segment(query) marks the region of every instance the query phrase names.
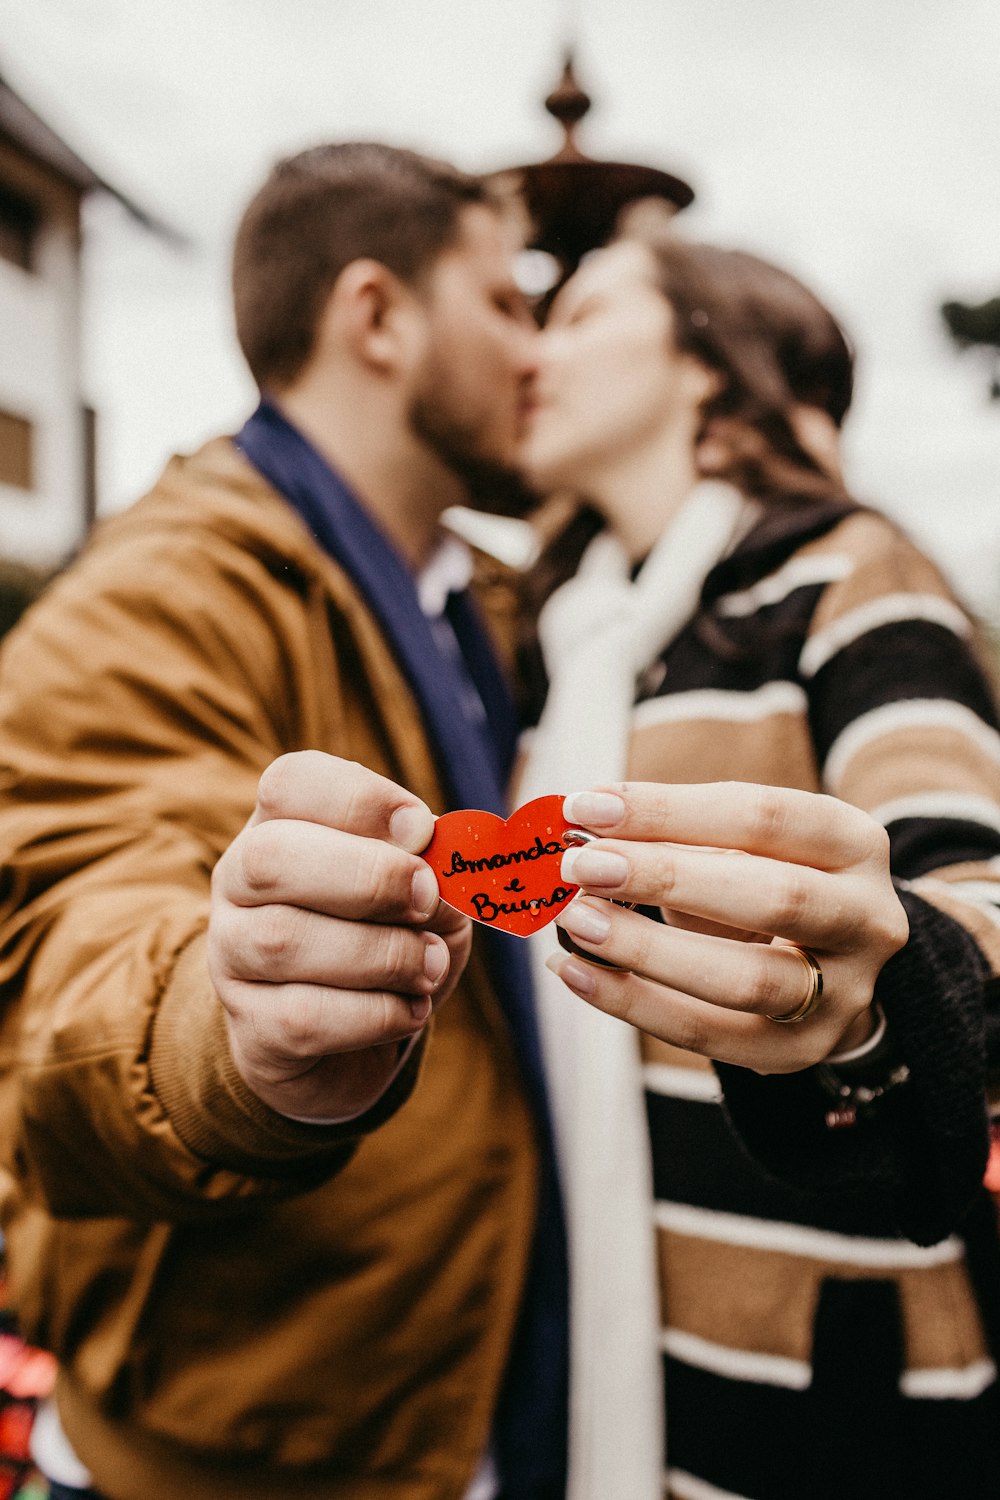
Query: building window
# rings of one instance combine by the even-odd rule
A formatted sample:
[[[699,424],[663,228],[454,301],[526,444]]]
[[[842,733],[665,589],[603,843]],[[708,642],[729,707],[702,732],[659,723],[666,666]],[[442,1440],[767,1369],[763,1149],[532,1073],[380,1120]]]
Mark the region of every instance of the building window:
[[[28,271],[34,270],[35,252],[42,215],[38,205],[0,182],[0,257]]]
[[[0,409],[0,483],[31,491],[34,487],[34,425],[25,418]]]

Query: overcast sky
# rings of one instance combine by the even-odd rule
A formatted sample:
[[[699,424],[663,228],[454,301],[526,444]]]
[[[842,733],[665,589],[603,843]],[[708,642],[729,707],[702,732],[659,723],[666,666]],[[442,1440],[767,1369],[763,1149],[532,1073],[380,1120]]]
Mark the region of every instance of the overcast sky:
[[[591,154],[654,163],[689,179],[699,196],[677,223],[692,234],[757,250],[806,277],[843,317],[861,352],[859,395],[849,431],[848,458],[853,489],[899,516],[942,558],[974,604],[989,608],[1000,595],[1000,403],[989,404],[985,362],[956,352],[942,330],[936,307],[949,295],[972,301],[1000,293],[1000,8],[995,0],[843,0],[830,6],[787,0],[279,0],[0,0],[0,70],[94,168],[189,236],[194,248],[181,254],[142,232],[112,203],[94,203],[87,219],[86,395],[101,411],[101,490],[107,507],[125,504],[154,478],[166,455],[240,422],[253,394],[233,346],[227,291],[228,244],[241,206],[276,156],[321,139],[375,137],[426,149],[474,168],[491,168],[550,155],[560,135],[539,104],[555,80],[568,31],[576,34],[579,76],[595,101],[582,141]]]

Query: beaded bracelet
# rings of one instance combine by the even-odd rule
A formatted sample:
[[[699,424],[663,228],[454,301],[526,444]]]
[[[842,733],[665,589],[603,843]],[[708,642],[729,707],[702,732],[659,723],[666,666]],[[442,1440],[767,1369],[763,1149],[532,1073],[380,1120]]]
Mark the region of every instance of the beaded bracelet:
[[[910,1076],[910,1068],[902,1063],[896,1065],[880,1084],[870,1085],[863,1084],[851,1085],[823,1065],[816,1069],[821,1087],[836,1102],[825,1114],[825,1122],[828,1128],[834,1129],[854,1126],[860,1118],[871,1113],[876,1102],[895,1088],[907,1082]]]
[[[829,1129],[849,1128],[873,1112],[879,1101],[888,1093],[906,1083],[910,1076],[910,1068],[897,1060],[882,1008],[876,1005],[877,1023],[876,1030],[869,1042],[847,1054],[835,1055],[815,1068],[817,1080],[824,1093],[834,1102],[826,1112],[824,1121]]]

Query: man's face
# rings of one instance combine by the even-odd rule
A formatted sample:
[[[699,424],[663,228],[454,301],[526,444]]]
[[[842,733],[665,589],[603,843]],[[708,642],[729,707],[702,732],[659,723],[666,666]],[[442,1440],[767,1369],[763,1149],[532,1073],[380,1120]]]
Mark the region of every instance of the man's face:
[[[459,236],[454,245],[441,254],[431,269],[421,298],[427,323],[427,344],[414,374],[409,416],[413,430],[469,485],[471,503],[494,509],[524,509],[523,497],[514,498],[517,460],[528,417],[538,335],[533,319],[513,276],[514,244],[510,230],[498,213],[481,205],[470,205],[461,212]],[[512,492],[509,501],[503,494],[509,481]]]

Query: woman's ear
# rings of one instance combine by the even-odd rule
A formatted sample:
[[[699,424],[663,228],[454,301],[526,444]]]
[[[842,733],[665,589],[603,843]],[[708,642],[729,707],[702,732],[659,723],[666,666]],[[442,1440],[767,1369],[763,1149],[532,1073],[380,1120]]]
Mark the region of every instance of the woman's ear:
[[[687,392],[693,404],[702,411],[723,389],[725,384],[723,374],[689,353],[684,360],[684,376]]]
[[[704,426],[696,447],[696,466],[700,475],[710,477],[728,477],[749,464],[756,465],[763,461],[768,446],[762,434],[749,423],[737,417],[712,417]]]
[[[843,483],[839,430],[827,412],[819,407],[800,403],[792,407],[788,418],[795,437],[802,449],[836,482]]]
[[[358,259],[348,264],[338,277],[319,321],[316,347],[354,359],[376,374],[391,375],[409,364],[422,330],[419,306],[413,292],[387,267],[374,259]]]

